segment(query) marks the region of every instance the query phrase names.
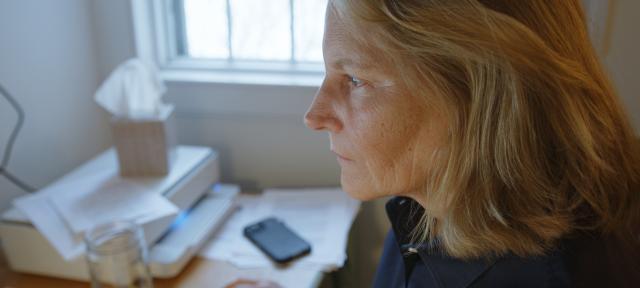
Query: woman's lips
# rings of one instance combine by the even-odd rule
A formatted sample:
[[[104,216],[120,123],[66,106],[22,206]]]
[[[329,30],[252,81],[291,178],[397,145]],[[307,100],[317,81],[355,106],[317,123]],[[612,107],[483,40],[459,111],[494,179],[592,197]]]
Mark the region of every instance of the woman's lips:
[[[353,161],[353,160],[343,156],[338,153],[334,151],[332,151],[336,154],[338,161],[344,162],[348,162]]]

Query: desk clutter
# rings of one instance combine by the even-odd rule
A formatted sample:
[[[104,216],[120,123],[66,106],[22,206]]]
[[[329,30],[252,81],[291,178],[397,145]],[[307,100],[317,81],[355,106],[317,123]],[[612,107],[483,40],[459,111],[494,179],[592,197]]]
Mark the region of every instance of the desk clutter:
[[[115,221],[134,221],[142,227],[149,252],[149,266],[153,277],[173,277],[181,270],[231,209],[233,199],[239,190],[237,186],[219,185],[212,187],[219,179],[218,154],[209,147],[179,146],[176,152],[176,160],[167,176],[161,177],[129,178],[120,177],[115,149],[109,149],[38,192],[14,200],[13,208],[3,213],[0,223],[0,235],[9,266],[15,271],[80,280],[88,280],[89,276],[84,256],[85,250],[82,234],[91,227]],[[185,222],[184,215],[188,210],[192,216]],[[184,222],[177,227],[177,221]]]
[[[208,244],[204,246],[199,255],[208,259],[226,261],[240,268],[262,268],[266,267],[277,268],[276,264],[247,239],[243,235],[243,228],[266,217],[275,217],[282,220],[290,228],[311,244],[311,254],[294,261],[291,265],[327,272],[342,267],[346,259],[346,249],[349,230],[360,206],[360,202],[351,198],[339,188],[327,189],[269,189],[258,195],[240,195],[237,199],[237,210],[213,237]]]
[[[0,238],[8,264],[13,271],[84,281],[90,278],[85,258],[86,248],[82,238],[83,233],[92,227],[116,221],[133,221],[142,227],[149,254],[148,263],[150,274],[155,278],[171,278],[177,276],[194,256],[230,263],[237,268],[255,272],[255,268],[282,273],[283,267],[276,264],[244,237],[242,230],[248,224],[267,217],[277,217],[312,245],[312,253],[294,261],[288,267],[321,273],[342,267],[345,261],[348,232],[361,204],[336,188],[310,189],[269,189],[260,194],[241,194],[238,186],[229,184],[216,184],[219,180],[219,155],[209,147],[177,146],[175,163],[166,176],[134,178],[120,176],[115,148],[109,149],[36,193],[15,199],[12,208],[2,214],[0,221]]]

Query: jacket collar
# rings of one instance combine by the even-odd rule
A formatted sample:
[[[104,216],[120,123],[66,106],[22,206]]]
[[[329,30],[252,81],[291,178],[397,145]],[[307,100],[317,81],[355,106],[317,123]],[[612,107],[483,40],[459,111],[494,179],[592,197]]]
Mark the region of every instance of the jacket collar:
[[[437,239],[434,239],[426,243],[411,243],[411,233],[418,223],[425,209],[412,199],[405,197],[394,197],[386,203],[386,211],[392,226],[400,250],[403,255],[407,255],[411,253],[417,253],[433,275],[440,287],[467,287],[494,264],[495,260],[482,258],[471,260],[460,260],[447,255],[442,250]]]

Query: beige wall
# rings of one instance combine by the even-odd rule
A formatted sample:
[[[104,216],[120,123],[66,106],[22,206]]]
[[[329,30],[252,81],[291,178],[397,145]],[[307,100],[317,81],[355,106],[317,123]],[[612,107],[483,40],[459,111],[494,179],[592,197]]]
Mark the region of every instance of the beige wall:
[[[637,135],[640,135],[640,29],[640,1],[636,0],[612,0],[613,5],[611,13],[612,15],[609,49],[604,61],[609,70],[612,79],[635,128]]]

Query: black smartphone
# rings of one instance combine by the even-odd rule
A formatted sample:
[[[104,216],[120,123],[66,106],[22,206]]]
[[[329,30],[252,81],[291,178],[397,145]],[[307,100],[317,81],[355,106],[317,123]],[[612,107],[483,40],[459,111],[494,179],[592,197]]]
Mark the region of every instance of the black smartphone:
[[[292,260],[310,253],[312,248],[309,243],[303,239],[290,229],[281,221],[275,218],[268,218],[259,222],[249,225],[244,228],[244,235],[261,250],[266,254],[274,261],[278,263],[283,264]]]

